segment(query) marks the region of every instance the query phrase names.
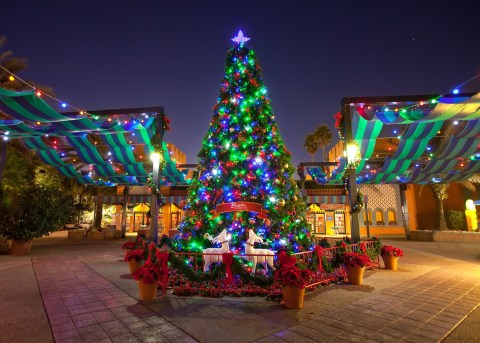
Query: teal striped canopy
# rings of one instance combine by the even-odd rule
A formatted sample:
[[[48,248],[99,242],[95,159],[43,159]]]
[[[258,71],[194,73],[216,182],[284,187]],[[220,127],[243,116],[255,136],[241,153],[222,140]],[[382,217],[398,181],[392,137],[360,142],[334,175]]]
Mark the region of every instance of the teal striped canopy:
[[[361,160],[356,169],[358,184],[409,183],[425,184],[432,183],[444,183],[465,180],[480,172],[480,93],[438,96],[413,96],[362,98],[347,98],[343,100],[344,107],[349,109],[352,119],[352,139],[359,146]],[[341,184],[344,171],[348,166],[344,158],[339,158],[339,164],[330,176],[322,180],[322,184]],[[321,168],[310,167],[306,169],[313,179],[318,179]]]
[[[54,167],[64,176],[76,179],[79,183],[103,186],[128,185],[147,185],[147,180],[152,170],[150,155],[154,150],[152,139],[160,137],[161,146],[163,158],[160,183],[165,185],[186,184],[184,173],[178,170],[176,162],[171,158],[167,145],[163,140],[164,116],[162,107],[103,111],[82,114],[78,113],[60,114],[44,100],[32,91],[14,92],[0,88],[0,139],[21,139],[29,149],[35,150],[44,162]],[[108,115],[100,114],[108,111]]]

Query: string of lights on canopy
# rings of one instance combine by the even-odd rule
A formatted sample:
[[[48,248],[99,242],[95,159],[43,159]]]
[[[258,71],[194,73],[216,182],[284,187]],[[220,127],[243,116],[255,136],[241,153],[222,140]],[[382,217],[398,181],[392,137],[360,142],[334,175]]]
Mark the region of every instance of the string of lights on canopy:
[[[21,140],[29,148],[36,151],[44,162],[54,167],[64,176],[75,179],[80,183],[100,186],[133,185],[146,185],[152,168],[150,155],[154,150],[153,138],[160,128],[165,129],[168,123],[161,107],[67,113],[59,113],[44,100],[41,93],[35,90],[18,92],[0,89],[0,139],[6,140],[13,139]],[[161,139],[163,157],[160,184],[186,184],[185,175],[177,169],[176,162],[171,158],[167,144]]]
[[[407,183],[425,184],[430,183],[444,183],[465,180],[480,172],[480,93],[476,94],[451,94],[439,96],[426,95],[422,96],[403,96],[348,98],[342,100],[344,111],[350,112],[353,141],[358,148],[359,155],[348,163],[346,158],[341,157],[329,178],[321,167],[307,167],[307,172],[320,184],[342,184],[345,171],[350,167],[356,170],[358,184]],[[338,130],[345,131],[345,113],[336,114]]]

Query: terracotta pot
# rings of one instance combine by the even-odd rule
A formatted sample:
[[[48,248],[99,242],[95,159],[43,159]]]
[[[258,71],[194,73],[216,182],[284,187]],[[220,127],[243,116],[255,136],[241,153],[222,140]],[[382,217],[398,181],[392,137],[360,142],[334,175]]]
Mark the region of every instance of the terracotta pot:
[[[141,267],[142,263],[143,262],[139,262],[134,259],[132,260],[127,262],[131,273],[133,275],[134,272]]]
[[[353,285],[361,285],[363,281],[363,275],[365,268],[366,267],[360,267],[358,266],[352,267],[346,266],[346,271],[348,282],[349,283]]]
[[[294,309],[298,309],[303,308],[304,302],[304,300],[305,288],[299,289],[301,288],[293,287],[283,287],[282,289],[282,293],[284,301],[285,307],[287,308]]]
[[[32,240],[28,241],[18,240],[11,240],[9,243],[9,254],[12,255],[27,255],[30,253],[32,244]]]
[[[398,258],[400,257],[396,256],[382,255],[382,258],[384,262],[385,268],[386,269],[395,270],[393,271],[397,270],[398,262]]]
[[[157,296],[157,293],[158,283],[150,284],[152,285],[143,283],[143,281],[137,281],[137,283],[139,290],[139,296],[140,300],[155,300]]]

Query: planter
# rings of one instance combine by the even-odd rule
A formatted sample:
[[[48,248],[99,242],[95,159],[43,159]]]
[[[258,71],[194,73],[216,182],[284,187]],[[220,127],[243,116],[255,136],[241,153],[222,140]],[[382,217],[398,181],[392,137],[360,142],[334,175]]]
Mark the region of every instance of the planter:
[[[366,267],[362,267],[356,266],[357,267],[352,267],[346,266],[346,271],[348,282],[349,283],[353,285],[361,285],[363,281],[363,275],[365,268]]]
[[[385,269],[396,270],[397,270],[399,256],[382,255],[382,257],[385,267]]]
[[[139,296],[140,300],[155,300],[157,296],[157,293],[158,283],[150,284],[152,285],[143,283],[143,281],[137,281],[137,283],[139,290]]]
[[[103,240],[104,238],[104,236],[102,232],[98,231],[91,231],[87,233],[87,239],[90,240]]]
[[[113,229],[109,229],[105,230],[105,239],[115,239],[119,238],[120,235],[121,237],[121,232],[116,230],[114,227]]]
[[[127,262],[129,267],[129,269],[132,275],[133,275],[134,272],[141,267],[142,263],[141,261],[132,260]]]
[[[27,255],[30,253],[32,244],[32,240],[28,241],[18,240],[11,240],[9,243],[9,254],[12,255]]]
[[[83,239],[86,235],[86,230],[69,230],[68,233],[68,239]]]
[[[303,308],[304,300],[305,288],[299,289],[301,288],[293,287],[283,287],[282,289],[282,293],[284,301],[285,307],[287,308],[294,309],[298,309]]]

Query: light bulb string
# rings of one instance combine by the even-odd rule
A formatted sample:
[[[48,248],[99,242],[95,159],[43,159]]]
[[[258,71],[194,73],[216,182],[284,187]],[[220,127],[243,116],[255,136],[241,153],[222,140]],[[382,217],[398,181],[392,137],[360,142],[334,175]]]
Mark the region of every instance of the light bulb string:
[[[41,94],[46,96],[55,101],[61,104],[65,104],[69,107],[74,109],[82,114],[87,115],[91,115],[85,111],[67,103],[51,95],[42,92]],[[20,81],[24,84],[29,87],[34,91],[38,91],[38,88],[32,85],[12,72],[6,68],[0,65],[0,68],[12,76],[16,79]]]

